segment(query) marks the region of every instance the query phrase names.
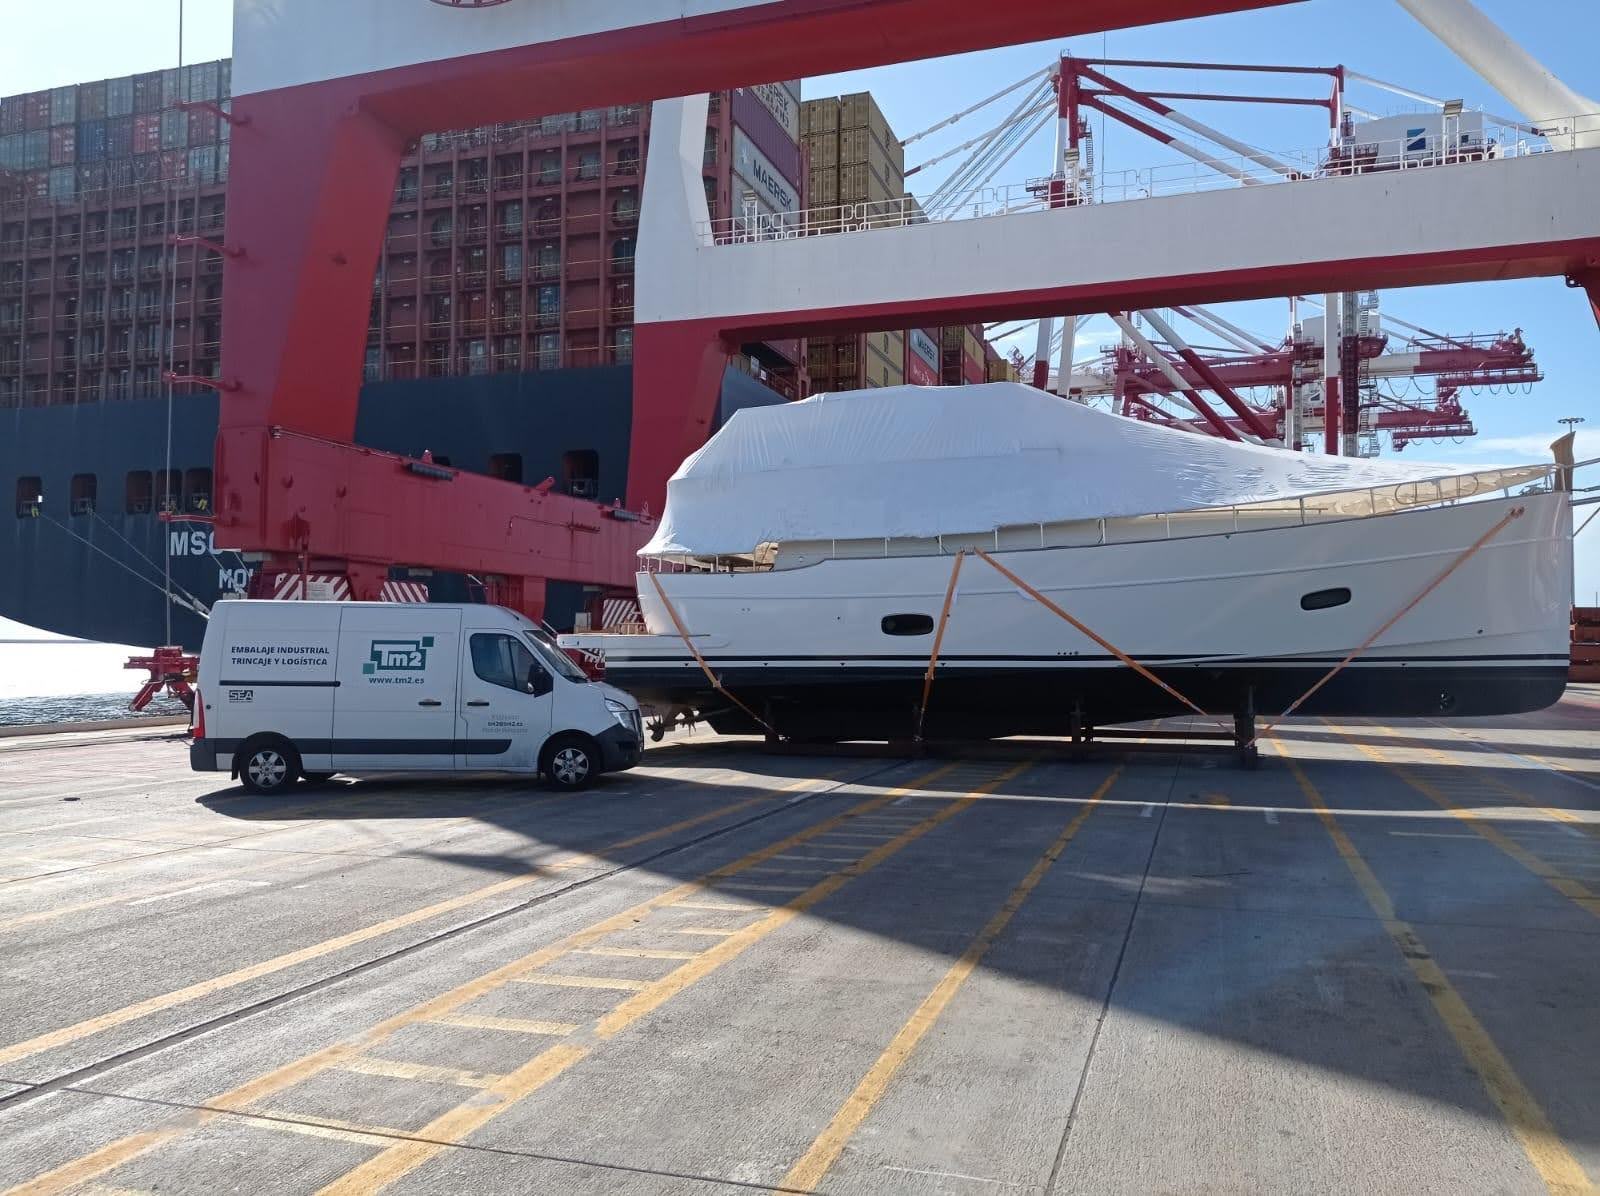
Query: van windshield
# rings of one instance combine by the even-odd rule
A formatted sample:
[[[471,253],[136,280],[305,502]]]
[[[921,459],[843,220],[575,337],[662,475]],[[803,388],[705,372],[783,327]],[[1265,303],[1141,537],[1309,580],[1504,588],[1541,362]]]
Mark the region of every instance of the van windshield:
[[[572,660],[564,651],[546,642],[537,634],[527,633],[525,638],[541,661],[556,674],[576,683],[588,683],[590,679]]]

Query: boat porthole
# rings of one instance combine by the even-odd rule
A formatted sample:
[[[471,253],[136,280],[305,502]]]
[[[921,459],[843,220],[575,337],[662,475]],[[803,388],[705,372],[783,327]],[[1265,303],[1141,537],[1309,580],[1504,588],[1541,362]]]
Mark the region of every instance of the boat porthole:
[[[1303,595],[1299,602],[1304,611],[1323,610],[1348,604],[1353,596],[1349,587],[1338,587],[1313,592]]]
[[[918,636],[930,634],[934,627],[933,617],[925,614],[908,613],[885,616],[880,623],[884,634],[895,636]]]

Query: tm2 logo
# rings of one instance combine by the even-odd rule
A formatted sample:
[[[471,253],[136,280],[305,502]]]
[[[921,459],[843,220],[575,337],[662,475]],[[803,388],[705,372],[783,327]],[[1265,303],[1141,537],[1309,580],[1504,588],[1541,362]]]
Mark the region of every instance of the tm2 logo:
[[[368,662],[363,663],[362,671],[365,676],[383,673],[413,673],[426,671],[428,651],[434,646],[434,636],[425,636],[418,639],[374,640],[371,644]]]

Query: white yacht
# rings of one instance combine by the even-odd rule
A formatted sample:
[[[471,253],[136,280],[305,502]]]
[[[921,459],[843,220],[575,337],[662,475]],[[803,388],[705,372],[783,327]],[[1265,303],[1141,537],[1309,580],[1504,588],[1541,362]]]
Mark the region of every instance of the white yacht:
[[[1183,713],[1185,702],[1218,714],[1276,716],[1355,652],[1300,709],[1303,714],[1397,716],[1506,714],[1543,708],[1561,697],[1567,676],[1573,552],[1570,499],[1555,465],[1488,467],[1321,457],[1209,438],[1105,413],[1018,384],[947,389],[907,387],[821,396],[790,405],[741,411],[674,475],[659,530],[642,552],[635,625],[562,640],[604,661],[609,681],[632,693],[666,723],[697,716],[724,733],[770,728],[796,738],[902,738],[917,730],[929,660],[939,649],[924,733],[961,737],[1042,734]]]

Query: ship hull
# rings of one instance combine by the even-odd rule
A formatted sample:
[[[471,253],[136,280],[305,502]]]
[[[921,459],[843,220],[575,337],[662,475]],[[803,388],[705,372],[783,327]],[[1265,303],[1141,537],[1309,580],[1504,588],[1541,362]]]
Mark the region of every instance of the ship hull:
[[[215,396],[174,398],[168,451],[168,406],[160,399],[0,410],[0,484],[19,498],[35,477],[45,498],[36,516],[0,510],[0,615],[47,631],[99,641],[147,646],[171,642],[197,651],[204,632],[204,616],[167,599],[168,588],[205,606],[241,587],[249,566],[239,554],[216,547],[209,525],[183,510],[176,520],[163,520],[150,502],[130,502],[130,475],[157,475],[167,464],[183,475],[211,468],[218,421]],[[607,503],[625,498],[633,396],[631,367],[602,367],[370,384],[362,390],[355,442],[411,456],[427,450],[457,467],[488,474],[493,463],[516,462],[525,484],[562,477],[568,453],[593,455],[595,500]],[[778,396],[747,376],[731,370],[724,381],[719,420],[741,407],[779,401]],[[580,584],[551,583],[547,611],[553,626],[566,627],[591,598]],[[461,575],[421,573],[436,601],[470,602],[482,596]],[[92,512],[72,502],[75,477],[96,479]]]
[[[1566,682],[1571,584],[1571,517],[1566,495],[1552,494],[1313,525],[1158,541],[1003,552],[994,558],[1207,713],[1276,715],[1298,699],[1459,560],[1456,571],[1305,702],[1304,714],[1387,717],[1499,715],[1541,709],[1559,700]],[[897,738],[914,732],[934,636],[953,566],[951,557],[836,559],[788,571],[641,576],[641,610],[652,635],[572,637],[572,644],[605,655],[608,679],[658,710],[697,711],[722,732],[756,729],[752,719],[708,684],[700,665],[673,630],[676,613],[722,686],[783,733],[803,737]],[[924,730],[930,735],[1066,734],[1075,722],[1106,724],[1183,714],[1188,707],[1051,612],[980,559],[967,558],[944,637]],[[1480,550],[1466,554],[1483,533],[1518,507],[1524,512]]]

